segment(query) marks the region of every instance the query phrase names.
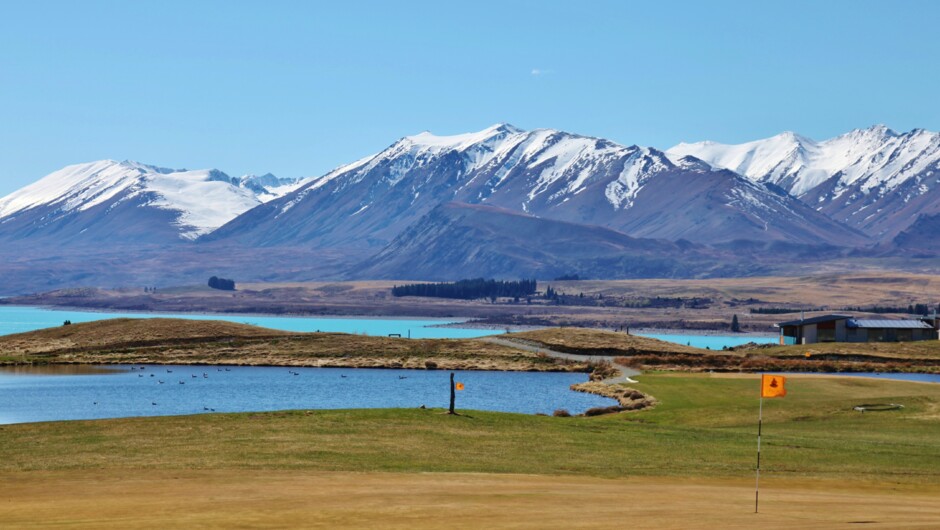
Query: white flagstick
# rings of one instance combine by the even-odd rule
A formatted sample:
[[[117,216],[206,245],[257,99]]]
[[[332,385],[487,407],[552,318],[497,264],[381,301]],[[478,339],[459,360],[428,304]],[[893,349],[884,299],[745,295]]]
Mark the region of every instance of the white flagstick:
[[[762,412],[763,390],[763,373],[761,376],[761,393],[759,409],[759,418],[757,442],[757,462],[756,471],[755,494],[755,513],[758,513],[759,488],[760,466],[761,428],[762,430]]]

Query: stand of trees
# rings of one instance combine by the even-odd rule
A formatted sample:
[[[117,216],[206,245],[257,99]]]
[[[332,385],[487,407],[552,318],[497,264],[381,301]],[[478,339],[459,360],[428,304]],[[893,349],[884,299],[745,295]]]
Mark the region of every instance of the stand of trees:
[[[215,277],[217,276],[212,276],[208,281],[208,286],[211,288],[223,290],[234,291],[235,289],[235,284],[234,280]]]
[[[933,310],[940,310],[940,306],[935,307],[927,304],[918,303],[906,306],[884,306],[858,307],[854,308],[848,307],[844,310],[883,314],[888,313],[893,313],[917,315],[928,316]]]
[[[814,307],[802,308],[776,307],[767,307],[763,308],[750,308],[750,314],[781,314],[798,313],[802,311],[808,312],[819,311],[825,311],[825,308],[812,308]]]
[[[932,311],[937,310],[940,314],[940,305],[935,307],[928,304],[917,303],[906,306],[871,306],[867,307],[857,306],[849,306],[843,307],[838,311],[846,311],[882,314],[906,314],[928,316]],[[750,314],[778,314],[797,313],[801,311],[809,312],[814,311],[826,311],[830,309],[826,308],[799,308],[777,307],[767,307],[763,308],[750,308]]]
[[[536,280],[505,281],[490,279],[476,278],[478,279],[466,279],[450,283],[423,283],[394,286],[392,290],[392,295],[397,297],[406,296],[418,296],[463,299],[470,299],[506,297],[518,298],[534,294],[536,290]]]

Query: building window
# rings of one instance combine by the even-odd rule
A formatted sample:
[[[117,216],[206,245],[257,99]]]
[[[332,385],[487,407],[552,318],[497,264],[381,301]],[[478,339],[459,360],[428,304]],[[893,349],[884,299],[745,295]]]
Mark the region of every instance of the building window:
[[[825,322],[817,324],[817,342],[835,342],[836,338],[835,331],[835,322]]]

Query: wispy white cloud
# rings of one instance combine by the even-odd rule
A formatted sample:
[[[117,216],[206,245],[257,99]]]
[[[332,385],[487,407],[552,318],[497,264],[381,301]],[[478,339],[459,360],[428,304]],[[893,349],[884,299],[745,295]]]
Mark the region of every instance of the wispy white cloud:
[[[555,70],[540,68],[533,68],[530,72],[531,75],[535,77],[549,75],[555,72],[553,71]]]

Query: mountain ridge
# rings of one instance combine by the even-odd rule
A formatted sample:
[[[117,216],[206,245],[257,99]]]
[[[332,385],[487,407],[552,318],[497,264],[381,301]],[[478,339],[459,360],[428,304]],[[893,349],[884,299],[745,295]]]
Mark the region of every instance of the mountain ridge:
[[[801,136],[784,133],[765,139],[739,144],[724,144],[713,142],[681,143],[666,151],[676,156],[689,155],[702,159],[712,165],[736,171],[754,181],[777,185],[809,205],[836,220],[864,232],[878,241],[889,240],[912,225],[919,215],[940,214],[940,133],[916,129],[901,134],[883,125],[876,125],[865,129],[859,129],[819,142]]]
[[[384,150],[312,180],[291,193],[244,214],[207,236],[206,240],[229,240],[250,245],[278,245],[290,242],[331,247],[351,246],[381,248],[410,224],[444,201],[486,204],[566,222],[596,224],[639,237],[692,240],[704,243],[725,242],[740,238],[788,240],[801,243],[836,240],[851,244],[865,244],[865,237],[805,207],[796,199],[773,191],[726,170],[715,170],[699,160],[684,158],[674,160],[655,148],[619,145],[608,140],[547,129],[524,131],[507,124],[497,124],[476,133],[440,137],[426,133],[402,138]],[[677,197],[675,190],[688,186],[691,181],[699,192]]]

